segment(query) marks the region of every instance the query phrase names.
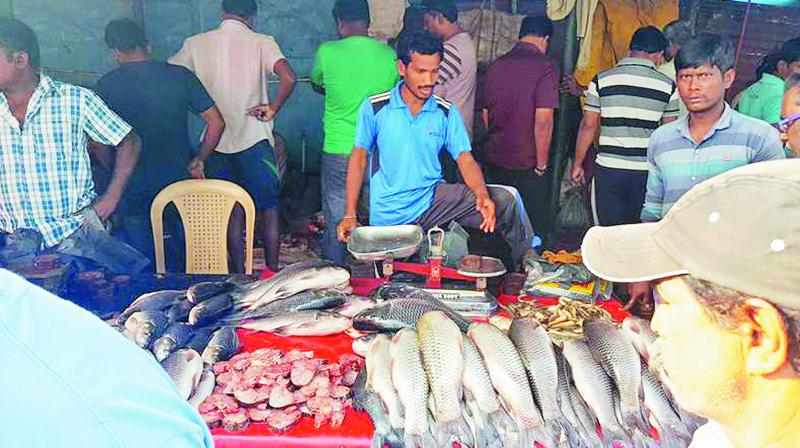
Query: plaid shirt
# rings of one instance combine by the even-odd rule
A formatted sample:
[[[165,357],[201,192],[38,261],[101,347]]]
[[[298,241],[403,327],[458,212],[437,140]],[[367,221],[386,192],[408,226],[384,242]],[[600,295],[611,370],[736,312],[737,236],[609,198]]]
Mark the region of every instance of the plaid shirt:
[[[55,246],[76,231],[83,224],[79,212],[90,205],[96,197],[87,145],[88,138],[109,146],[117,146],[133,129],[109,108],[98,96],[88,89],[57,82],[42,73],[40,82],[30,99],[22,129],[11,111],[5,95],[0,92],[0,231],[11,232],[23,228],[35,229],[42,234],[46,247]]]

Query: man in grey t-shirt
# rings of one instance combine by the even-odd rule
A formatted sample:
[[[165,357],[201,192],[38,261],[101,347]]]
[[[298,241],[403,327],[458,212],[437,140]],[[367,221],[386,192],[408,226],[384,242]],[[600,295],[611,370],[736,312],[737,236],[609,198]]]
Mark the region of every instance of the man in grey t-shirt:
[[[472,140],[476,87],[477,58],[474,44],[470,36],[458,23],[458,11],[454,0],[425,0],[422,5],[424,10],[425,26],[431,32],[441,37],[444,41],[444,56],[441,64],[436,94],[455,104],[463,118],[469,135]]]

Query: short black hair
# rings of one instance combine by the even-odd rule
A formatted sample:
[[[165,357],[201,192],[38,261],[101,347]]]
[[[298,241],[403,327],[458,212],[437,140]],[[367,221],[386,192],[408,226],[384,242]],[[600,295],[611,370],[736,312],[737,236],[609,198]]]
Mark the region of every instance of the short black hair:
[[[528,16],[523,19],[520,29],[519,35],[519,39],[529,35],[540,37],[551,37],[553,34],[553,23],[549,18],[542,16]]]
[[[785,82],[785,87],[786,91],[788,91],[796,87],[800,87],[800,73],[794,73],[788,77]],[[798,97],[798,100],[800,100],[800,97]]]
[[[144,31],[138,23],[131,19],[117,19],[109,22],[105,29],[105,42],[110,49],[128,53],[138,49],[146,49],[148,44]]]
[[[40,67],[40,51],[37,38],[33,30],[25,23],[17,19],[6,17],[0,17],[0,46],[5,50],[6,56],[10,61],[13,52],[23,52],[28,54],[29,64],[32,68],[37,69]]]
[[[687,42],[692,39],[693,35],[690,22],[677,20],[668,24],[663,28],[662,32],[669,43],[679,46],[683,46]]]
[[[782,60],[789,64],[800,61],[800,37],[789,40],[784,43],[780,51],[781,59]]]
[[[332,11],[334,19],[345,23],[358,22],[370,23],[370,14],[369,5],[367,0],[336,0]]]
[[[638,29],[634,34],[631,40],[630,47],[630,51],[638,51],[650,54],[665,52],[668,45],[668,41],[660,30],[653,26],[647,26]]]
[[[442,58],[444,51],[442,39],[435,35],[427,31],[419,31],[405,34],[399,38],[397,49],[398,58],[406,65],[410,64],[412,53],[427,55],[439,54]]]
[[[458,9],[455,0],[424,0],[422,3],[422,8],[427,12],[437,12],[442,14],[449,22],[454,23],[458,21]]]
[[[682,46],[675,59],[676,70],[680,71],[689,68],[696,68],[706,64],[717,67],[724,74],[729,70],[733,68],[735,56],[733,46],[730,41],[717,34],[709,33],[700,33],[693,39]]]
[[[245,18],[249,18],[255,16],[258,10],[258,6],[255,0],[223,0],[222,4],[222,8],[225,13]]]
[[[765,73],[776,75],[777,71],[777,67],[778,63],[781,59],[780,53],[770,53],[763,57],[756,70],[756,77],[760,79]]]

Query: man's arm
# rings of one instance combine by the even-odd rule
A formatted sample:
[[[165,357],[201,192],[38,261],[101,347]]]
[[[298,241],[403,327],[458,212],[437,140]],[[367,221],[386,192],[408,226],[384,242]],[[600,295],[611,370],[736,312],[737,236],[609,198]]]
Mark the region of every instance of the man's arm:
[[[323,51],[321,46],[317,51],[315,57],[314,64],[311,71],[310,78],[312,89],[316,92],[325,95],[324,76],[322,66],[322,55]]]
[[[787,158],[784,149],[783,144],[780,139],[780,134],[775,128],[769,127],[761,132],[760,144],[756,149],[750,161],[750,163],[771,160],[779,160]]]
[[[542,170],[548,166],[549,154],[554,126],[554,109],[549,108],[545,109],[536,109],[535,114],[535,142],[537,169]]]
[[[274,64],[273,72],[279,77],[279,90],[275,98],[268,104],[257,105],[248,110],[248,114],[255,117],[260,120],[266,122],[273,120],[293,91],[296,83],[296,78],[295,73],[286,59],[280,59]]]
[[[98,217],[102,220],[106,220],[116,209],[121,199],[130,177],[136,165],[141,149],[141,139],[132,131],[116,146],[117,150],[115,163],[111,181],[105,193],[93,205]]]
[[[224,131],[225,127],[224,119],[215,105],[200,114],[206,125],[206,127],[201,146],[200,153],[190,163],[188,169],[192,177],[196,179],[201,179],[205,178],[204,171],[204,163],[217,147]]]
[[[345,198],[345,207],[344,216],[337,227],[337,233],[338,239],[342,242],[347,242],[353,229],[358,226],[357,217],[357,207],[364,178],[364,174],[367,164],[367,155],[368,151],[366,149],[355,147],[349,158],[348,163]]]
[[[481,118],[485,129],[488,131],[489,127],[489,113],[488,109],[484,108],[482,109],[481,110]]]
[[[495,231],[496,225],[496,214],[495,205],[489,195],[480,167],[475,160],[470,152],[462,152],[457,159],[457,165],[465,183],[476,196],[476,209],[481,213],[483,220],[480,226],[481,230],[487,233],[491,233]]]
[[[648,174],[645,201],[640,217],[643,222],[656,222],[661,220],[663,216],[663,203],[665,191],[664,183],[660,169],[655,160],[655,153],[654,142],[651,138],[651,143],[647,153],[648,163]]]
[[[572,178],[575,180],[582,180],[584,176],[583,164],[586,156],[592,144],[595,140],[600,127],[600,113],[592,111],[584,111],[584,114],[577,139],[575,160],[572,171]]]

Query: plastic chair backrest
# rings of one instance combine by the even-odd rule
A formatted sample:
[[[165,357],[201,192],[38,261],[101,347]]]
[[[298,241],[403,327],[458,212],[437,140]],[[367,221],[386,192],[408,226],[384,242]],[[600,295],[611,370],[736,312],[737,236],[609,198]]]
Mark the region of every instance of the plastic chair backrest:
[[[246,274],[252,274],[255,219],[255,207],[252,198],[242,187],[230,182],[219,180],[184,180],[172,184],[164,188],[155,198],[151,207],[151,221],[154,240],[156,268],[157,273],[162,274],[166,272],[163,235],[163,212],[168,203],[174,203],[180,215],[185,233],[186,253],[186,274],[228,274],[228,246],[227,235],[228,225],[233,208],[238,202],[243,208],[245,213],[246,231],[245,249],[246,253],[245,264]]]

